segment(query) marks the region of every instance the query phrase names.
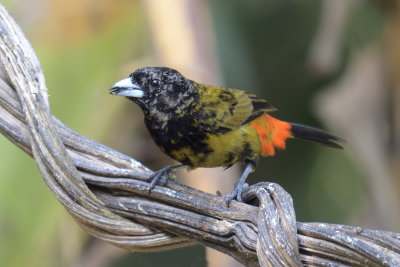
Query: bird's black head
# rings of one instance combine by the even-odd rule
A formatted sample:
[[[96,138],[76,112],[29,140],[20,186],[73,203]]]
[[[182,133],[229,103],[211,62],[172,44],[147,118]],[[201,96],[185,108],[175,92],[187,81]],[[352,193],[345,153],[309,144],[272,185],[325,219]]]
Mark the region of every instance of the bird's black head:
[[[184,109],[193,102],[197,95],[197,92],[193,82],[187,79],[176,70],[164,67],[146,67],[137,70],[131,74],[128,78],[122,80],[114,84],[109,90],[110,94],[124,96],[138,104],[142,108],[146,115],[156,112],[160,113],[170,113],[179,112]]]

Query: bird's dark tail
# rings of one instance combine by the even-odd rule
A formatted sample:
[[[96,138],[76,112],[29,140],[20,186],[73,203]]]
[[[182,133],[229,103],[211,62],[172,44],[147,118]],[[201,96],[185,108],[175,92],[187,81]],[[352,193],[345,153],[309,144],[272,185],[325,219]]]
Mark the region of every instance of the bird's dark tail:
[[[308,126],[303,125],[295,123],[289,123],[291,126],[291,132],[294,138],[296,138],[314,142],[325,145],[331,147],[341,149],[343,149],[344,140],[338,137],[328,133],[322,130]]]

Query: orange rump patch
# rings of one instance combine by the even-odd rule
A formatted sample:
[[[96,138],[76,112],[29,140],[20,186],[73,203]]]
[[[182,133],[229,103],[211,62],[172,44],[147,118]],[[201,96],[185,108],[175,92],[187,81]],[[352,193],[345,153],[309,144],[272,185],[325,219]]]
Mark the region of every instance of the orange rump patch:
[[[275,148],[282,149],[282,150],[286,148],[286,139],[293,137],[291,133],[291,126],[289,123],[276,119],[271,116],[264,113],[260,116],[254,120],[250,122],[250,126],[254,128],[257,132],[260,139],[262,145],[261,154],[262,156],[266,155],[273,156],[275,155]]]

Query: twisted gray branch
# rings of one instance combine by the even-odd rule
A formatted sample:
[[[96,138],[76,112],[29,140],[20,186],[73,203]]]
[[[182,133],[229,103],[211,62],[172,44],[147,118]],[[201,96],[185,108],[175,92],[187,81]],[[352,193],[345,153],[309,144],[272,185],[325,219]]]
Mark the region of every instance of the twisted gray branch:
[[[20,29],[2,6],[0,6],[0,59],[1,63],[0,96],[0,131],[11,141],[34,158],[45,181],[57,198],[82,227],[89,233],[112,244],[134,251],[154,251],[173,248],[199,242],[230,255],[248,266],[261,266],[338,265],[350,265],[391,266],[400,265],[400,234],[339,225],[316,223],[296,223],[291,197],[278,184],[262,183],[247,188],[244,192],[244,198],[250,205],[233,201],[228,208],[222,198],[212,195],[169,181],[166,187],[156,186],[152,193],[148,194],[148,178],[151,171],[133,159],[72,131],[50,114],[44,77],[38,60],[31,47]]]

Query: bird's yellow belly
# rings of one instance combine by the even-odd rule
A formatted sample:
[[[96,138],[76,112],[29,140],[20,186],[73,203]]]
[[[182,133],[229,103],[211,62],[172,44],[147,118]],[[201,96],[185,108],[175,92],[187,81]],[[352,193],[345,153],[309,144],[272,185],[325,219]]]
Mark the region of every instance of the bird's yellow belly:
[[[247,125],[245,125],[235,130],[221,134],[208,133],[206,143],[207,149],[203,149],[204,152],[196,152],[197,150],[187,146],[175,151],[170,152],[172,157],[179,161],[184,161],[185,159],[189,159],[193,167],[210,167],[229,166],[239,161],[244,161],[249,160],[253,161],[257,159],[261,150],[261,142],[255,130],[251,127]]]

